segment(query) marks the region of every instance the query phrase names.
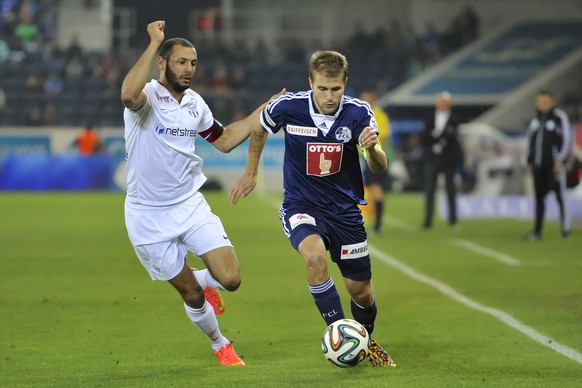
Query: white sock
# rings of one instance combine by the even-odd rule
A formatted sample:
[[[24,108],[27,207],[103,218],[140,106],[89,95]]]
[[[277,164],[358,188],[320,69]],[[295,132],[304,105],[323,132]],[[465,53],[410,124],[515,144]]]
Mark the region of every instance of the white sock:
[[[208,287],[220,290],[226,290],[211,274],[208,269],[199,270],[193,271],[193,273],[200,286],[204,289]]]
[[[203,307],[199,309],[193,308],[185,304],[184,305],[187,314],[190,319],[210,340],[213,350],[216,352],[222,347],[228,344],[229,342],[222,334],[220,331],[217,320],[212,307],[207,300]]]

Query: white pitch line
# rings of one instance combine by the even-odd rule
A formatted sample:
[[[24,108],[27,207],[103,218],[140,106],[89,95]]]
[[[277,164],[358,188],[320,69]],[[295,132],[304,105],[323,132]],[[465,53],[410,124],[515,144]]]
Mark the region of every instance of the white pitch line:
[[[384,219],[387,223],[399,229],[401,229],[409,232],[413,232],[419,229],[418,228],[418,227],[412,224],[390,216],[385,216]]]
[[[384,253],[380,250],[369,244],[369,250],[374,256],[383,262],[397,269],[416,281],[426,284],[436,289],[446,296],[472,309],[483,312],[498,319],[505,324],[529,337],[533,340],[575,361],[582,365],[582,353],[568,346],[561,344],[521,322],[506,312],[490,307],[481,304],[461,294],[446,284],[418,272],[412,268],[393,257]]]
[[[575,361],[582,365],[582,353],[572,348],[557,342],[534,329],[524,324],[506,312],[491,307],[485,306],[459,293],[449,286],[435,279],[429,277],[416,271],[407,265],[369,244],[369,250],[375,257],[387,264],[399,270],[411,278],[420,282],[428,285],[436,289],[446,296],[463,304],[472,309],[483,312],[498,319],[505,324],[529,337],[533,340]],[[274,197],[263,197],[272,205],[278,207],[279,206]]]
[[[452,239],[452,244],[459,246],[476,253],[489,257],[502,263],[508,265],[513,266],[517,266],[521,265],[521,260],[517,259],[505,254],[482,246],[472,242],[460,239]]]

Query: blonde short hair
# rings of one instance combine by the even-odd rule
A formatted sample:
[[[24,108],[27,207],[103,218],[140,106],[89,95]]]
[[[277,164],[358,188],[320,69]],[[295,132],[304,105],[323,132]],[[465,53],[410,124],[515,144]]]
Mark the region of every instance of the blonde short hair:
[[[348,62],[346,57],[342,54],[336,51],[315,51],[310,58],[309,73],[309,77],[313,80],[315,73],[319,73],[329,78],[335,78],[342,77],[344,81],[347,79],[348,69]]]

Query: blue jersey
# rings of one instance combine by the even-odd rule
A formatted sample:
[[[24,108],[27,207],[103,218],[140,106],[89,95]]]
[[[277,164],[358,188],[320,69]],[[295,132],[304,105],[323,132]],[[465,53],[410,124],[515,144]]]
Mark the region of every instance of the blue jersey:
[[[272,101],[261,113],[261,123],[266,130],[273,134],[283,129],[285,133],[284,177],[284,201],[305,203],[338,214],[343,214],[346,210],[355,208],[358,204],[365,205],[362,177],[359,161],[358,139],[364,128],[369,126],[377,131],[377,126],[372,109],[368,103],[358,99],[344,95],[335,115],[329,116],[318,113],[311,91],[286,94]]]

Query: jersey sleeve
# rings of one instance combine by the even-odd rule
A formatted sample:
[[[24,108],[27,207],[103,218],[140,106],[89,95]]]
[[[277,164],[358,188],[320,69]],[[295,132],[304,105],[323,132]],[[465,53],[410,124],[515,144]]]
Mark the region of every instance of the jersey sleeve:
[[[285,117],[284,116],[284,107],[286,100],[282,99],[286,96],[282,96],[270,102],[263,110],[261,114],[260,119],[262,126],[269,132],[273,134],[277,133],[281,128],[284,124]]]
[[[373,111],[369,104],[365,103],[361,108],[361,112],[359,115],[359,120],[356,126],[356,138],[358,138],[362,132],[366,127],[370,127],[378,134],[380,134],[379,126]]]
[[[201,132],[207,130],[213,126],[214,122],[214,118],[212,113],[210,109],[204,100],[201,100],[203,106],[202,107],[202,115],[199,126],[198,131],[199,132]]]

